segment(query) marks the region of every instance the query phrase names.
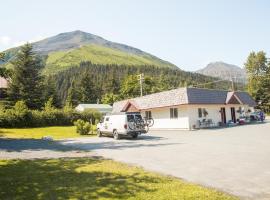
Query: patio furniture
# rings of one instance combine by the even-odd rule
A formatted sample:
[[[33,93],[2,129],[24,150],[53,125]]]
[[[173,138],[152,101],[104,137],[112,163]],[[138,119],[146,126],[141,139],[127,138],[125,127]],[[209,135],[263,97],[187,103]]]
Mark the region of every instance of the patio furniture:
[[[215,125],[215,124],[212,119],[203,119],[202,121],[198,120],[199,126],[199,128],[208,128],[216,126]]]

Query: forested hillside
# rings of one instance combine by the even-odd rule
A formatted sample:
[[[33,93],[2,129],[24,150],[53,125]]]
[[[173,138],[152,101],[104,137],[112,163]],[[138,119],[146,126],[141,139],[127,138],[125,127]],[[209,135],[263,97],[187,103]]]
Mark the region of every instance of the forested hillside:
[[[65,71],[59,73],[50,77],[51,82],[55,81],[58,93],[63,104],[67,98],[72,101],[73,104],[84,102],[90,102],[94,103],[101,100],[106,103],[112,103],[112,101],[138,96],[140,95],[139,83],[137,75],[143,72],[145,76],[144,87],[144,94],[148,94],[175,88],[180,87],[201,85],[198,87],[215,88],[228,90],[231,86],[231,82],[225,81],[203,85],[200,84],[216,81],[218,79],[195,73],[187,72],[180,70],[174,69],[144,66],[110,65],[103,65],[93,64],[90,62],[82,62],[79,67],[72,67]],[[89,98],[83,98],[84,94],[88,94]],[[239,85],[239,89],[243,89],[243,86]]]

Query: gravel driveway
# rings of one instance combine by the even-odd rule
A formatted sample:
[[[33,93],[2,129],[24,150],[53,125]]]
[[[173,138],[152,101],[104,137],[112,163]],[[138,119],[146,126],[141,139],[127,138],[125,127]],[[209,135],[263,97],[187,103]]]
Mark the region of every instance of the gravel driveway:
[[[71,140],[62,142],[63,145],[70,145],[74,147],[90,150],[97,155],[123,162],[129,163],[141,166],[147,169],[171,175],[193,182],[207,186],[217,188],[226,192],[239,196],[244,199],[270,199],[270,123],[263,123],[265,124],[248,125],[231,128],[209,130],[191,131],[159,131],[153,132],[136,140],[126,139],[116,141],[111,138],[106,137],[100,138],[84,138]]]

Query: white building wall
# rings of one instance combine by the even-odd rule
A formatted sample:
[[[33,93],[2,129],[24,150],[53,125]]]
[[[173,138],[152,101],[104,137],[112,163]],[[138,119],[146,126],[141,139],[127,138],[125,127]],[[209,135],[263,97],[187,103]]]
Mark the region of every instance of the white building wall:
[[[191,105],[188,107],[189,119],[190,129],[192,129],[194,124],[197,128],[198,122],[198,120],[202,121],[204,119],[212,119],[213,123],[217,126],[220,121],[221,123],[221,115],[220,110],[223,106],[225,108],[226,114],[226,120],[227,124],[231,119],[232,121],[231,108],[232,107],[236,108],[235,109],[235,113],[236,119],[240,119],[239,118],[241,114],[236,110],[239,110],[239,106],[240,107],[244,108],[244,111],[247,112],[249,108],[252,112],[253,109],[247,105],[238,105],[234,104],[228,105],[219,104],[215,105],[208,105],[202,104],[204,105]],[[205,118],[203,115],[200,119],[198,113],[198,108],[205,108],[208,113],[208,114]]]
[[[149,128],[153,130],[168,129],[166,130],[173,129],[189,129],[188,109],[187,108],[186,106],[178,106],[176,107],[168,107],[152,109],[150,110],[152,114],[152,118],[154,119],[154,125]],[[174,119],[170,119],[170,108],[178,108],[178,118]],[[142,111],[142,116],[145,117],[145,111]]]
[[[216,126],[221,120],[221,115],[220,111],[221,107],[225,107],[226,113],[226,122],[228,123],[229,120],[232,120],[231,113],[231,107],[235,108],[236,119],[239,119],[240,115],[237,111],[239,107],[243,107],[246,113],[249,108],[252,112],[254,109],[246,105],[225,105],[221,104],[215,105],[212,104],[208,105],[202,104],[204,105],[183,105],[175,107],[170,107],[158,108],[147,110],[152,112],[152,117],[154,120],[154,125],[149,129],[156,130],[160,130],[164,129],[168,130],[179,129],[193,129],[193,126],[198,127],[198,120],[202,121],[204,119],[211,119]],[[178,119],[170,119],[170,108],[178,108]],[[205,108],[208,113],[206,117],[203,116],[199,119],[198,112],[198,108]],[[141,111],[142,116],[145,117],[145,111]]]

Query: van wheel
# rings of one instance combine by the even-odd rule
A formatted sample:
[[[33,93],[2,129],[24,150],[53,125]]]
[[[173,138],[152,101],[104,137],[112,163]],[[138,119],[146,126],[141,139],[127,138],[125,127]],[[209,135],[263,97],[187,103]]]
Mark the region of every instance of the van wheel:
[[[113,132],[113,136],[115,140],[119,140],[120,139],[120,135],[118,134],[117,130],[114,130]]]
[[[133,139],[136,139],[138,137],[138,133],[134,133],[132,136]]]
[[[102,137],[102,134],[100,130],[98,128],[97,131],[97,135],[98,137]]]

